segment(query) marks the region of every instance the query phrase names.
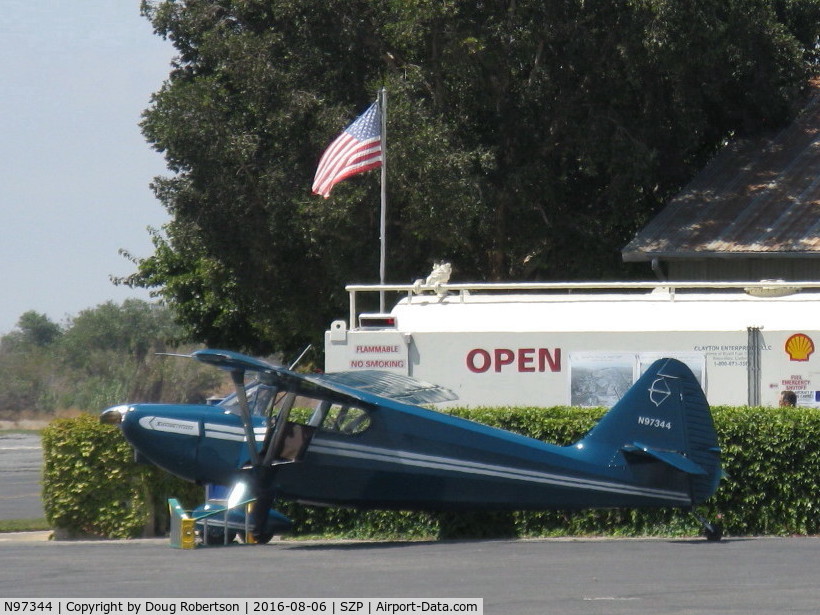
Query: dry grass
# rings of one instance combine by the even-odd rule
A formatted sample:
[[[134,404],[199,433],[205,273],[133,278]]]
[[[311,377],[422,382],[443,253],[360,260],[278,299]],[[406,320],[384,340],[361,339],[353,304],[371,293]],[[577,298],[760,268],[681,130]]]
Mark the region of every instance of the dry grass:
[[[5,431],[39,431],[43,429],[52,421],[57,418],[71,418],[83,413],[79,410],[73,409],[69,409],[54,414],[20,413],[13,419],[0,419],[0,432]]]

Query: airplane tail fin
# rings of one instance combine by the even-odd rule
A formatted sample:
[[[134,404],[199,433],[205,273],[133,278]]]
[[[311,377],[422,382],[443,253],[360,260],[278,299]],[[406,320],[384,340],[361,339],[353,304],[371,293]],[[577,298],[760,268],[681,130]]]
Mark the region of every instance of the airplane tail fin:
[[[650,461],[658,462],[689,477],[692,505],[703,502],[715,492],[722,475],[718,442],[707,400],[695,377],[686,365],[674,359],[660,359],[654,363],[587,435],[581,442],[582,446],[610,453],[614,450],[621,453],[628,464]]]

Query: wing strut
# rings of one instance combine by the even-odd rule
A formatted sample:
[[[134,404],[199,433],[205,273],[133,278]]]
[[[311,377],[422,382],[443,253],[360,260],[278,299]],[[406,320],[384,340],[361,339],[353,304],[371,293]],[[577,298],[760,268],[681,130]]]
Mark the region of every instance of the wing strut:
[[[235,388],[241,414],[242,422],[248,445],[250,459],[253,466],[258,466],[260,462],[260,457],[257,448],[256,441],[244,384],[245,371],[240,369],[231,370],[231,375]]]

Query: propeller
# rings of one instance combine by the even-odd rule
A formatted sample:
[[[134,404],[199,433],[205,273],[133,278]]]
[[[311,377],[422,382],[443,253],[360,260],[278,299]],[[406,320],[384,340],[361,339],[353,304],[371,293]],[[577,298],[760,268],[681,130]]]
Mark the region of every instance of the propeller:
[[[274,532],[267,530],[271,507],[275,498],[274,480],[276,473],[276,463],[286,435],[285,428],[296,397],[295,392],[288,392],[284,398],[275,422],[269,423],[262,449],[265,453],[263,459],[258,449],[245,388],[245,375],[248,370],[252,371],[267,372],[274,368],[262,361],[227,351],[211,350],[201,350],[193,353],[192,357],[230,372],[234,386],[249,455],[250,467],[246,469],[251,494],[255,500],[251,517],[252,532],[255,542],[261,544],[269,542]],[[309,345],[291,366],[291,370],[311,347]]]
[[[268,519],[275,495],[273,485],[275,474],[274,467],[263,460],[259,452],[251,418],[249,406],[245,390],[245,370],[240,368],[230,369],[231,376],[235,389],[242,423],[248,448],[250,463],[248,470],[249,478],[248,482],[254,502],[251,518],[251,528],[255,543],[262,544],[269,542],[273,534],[266,529]]]
[[[270,512],[275,496],[274,482],[277,464],[286,436],[286,428],[291,410],[296,400],[296,393],[292,391],[286,393],[283,399],[272,429],[269,426],[263,446],[264,458],[259,454],[250,414],[250,410],[244,388],[244,369],[237,369],[230,372],[236,389],[241,418],[246,436],[251,464],[249,471],[252,494],[255,499],[252,515],[252,530],[255,542],[262,544],[269,542],[274,533],[267,529]]]

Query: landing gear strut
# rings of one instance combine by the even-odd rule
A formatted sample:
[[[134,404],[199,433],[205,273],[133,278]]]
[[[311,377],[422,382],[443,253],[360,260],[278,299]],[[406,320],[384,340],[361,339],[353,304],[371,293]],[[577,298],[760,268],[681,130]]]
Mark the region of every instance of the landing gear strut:
[[[704,529],[707,541],[714,542],[721,541],[723,534],[723,529],[720,525],[711,523],[704,517],[694,510],[691,510],[693,515],[701,524]]]

